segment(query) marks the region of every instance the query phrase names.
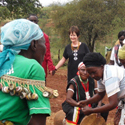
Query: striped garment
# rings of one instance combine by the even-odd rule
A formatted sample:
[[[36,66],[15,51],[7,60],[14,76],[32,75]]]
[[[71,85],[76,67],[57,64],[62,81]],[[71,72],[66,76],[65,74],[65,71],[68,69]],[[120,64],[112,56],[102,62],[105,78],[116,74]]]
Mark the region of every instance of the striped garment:
[[[104,67],[103,80],[99,80],[98,82],[98,86],[99,92],[106,91],[108,97],[109,97],[117,93],[118,93],[118,97],[119,99],[124,98],[125,94],[125,69],[121,67],[112,65],[105,65]]]
[[[116,62],[118,66],[122,66],[121,62],[118,60],[118,54],[119,46],[121,45],[117,44],[119,45],[115,45],[114,50],[114,54]]]
[[[73,117],[72,121],[67,119],[66,120],[66,125],[78,125],[79,116],[81,108],[77,107],[74,107]]]

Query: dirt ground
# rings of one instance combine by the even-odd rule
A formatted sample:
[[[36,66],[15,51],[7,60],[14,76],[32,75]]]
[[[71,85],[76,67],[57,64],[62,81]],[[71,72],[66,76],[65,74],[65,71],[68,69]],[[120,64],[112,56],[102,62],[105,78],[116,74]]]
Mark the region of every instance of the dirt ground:
[[[49,74],[48,73],[47,80],[47,86],[53,88],[53,89],[57,89],[59,93],[59,97],[58,98],[50,99],[51,108],[52,112],[51,116],[47,118],[47,122],[46,125],[54,125],[54,121],[53,120],[55,113],[62,109],[61,105],[65,99],[66,95],[66,91],[67,79],[67,71],[63,69],[59,69],[54,76],[52,76]],[[113,120],[116,110],[115,108],[114,110],[110,111],[109,114],[106,124],[107,125],[113,125]],[[103,101],[105,104],[108,103],[108,100],[106,96],[105,97],[103,100]]]

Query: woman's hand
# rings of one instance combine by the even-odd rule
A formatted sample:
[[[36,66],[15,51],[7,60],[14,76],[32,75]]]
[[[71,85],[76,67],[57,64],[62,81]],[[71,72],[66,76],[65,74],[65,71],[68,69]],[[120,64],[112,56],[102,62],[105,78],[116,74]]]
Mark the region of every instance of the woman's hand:
[[[82,108],[81,107],[82,112],[86,115],[89,115],[94,112],[91,111],[94,110],[90,107],[86,106]]]
[[[84,101],[79,101],[78,103],[78,107],[80,107],[81,108],[86,106],[87,105],[86,100],[82,100]]]
[[[57,69],[50,71],[48,72],[53,76],[55,74],[56,70]]]

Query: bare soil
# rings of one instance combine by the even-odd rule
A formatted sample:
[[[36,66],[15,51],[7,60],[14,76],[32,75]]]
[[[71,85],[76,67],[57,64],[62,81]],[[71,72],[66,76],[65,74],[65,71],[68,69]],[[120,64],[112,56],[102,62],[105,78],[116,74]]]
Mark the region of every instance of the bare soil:
[[[52,76],[49,74],[48,73],[47,80],[47,86],[53,88],[53,89],[57,89],[59,93],[59,97],[58,98],[50,99],[51,108],[52,112],[51,116],[47,118],[47,122],[46,125],[54,125],[54,121],[53,120],[55,113],[62,109],[62,104],[66,97],[66,93],[67,79],[67,70],[63,69],[59,69],[54,76]],[[108,117],[106,124],[107,125],[113,125],[114,117],[116,110],[115,108],[114,110],[110,111]],[[105,96],[103,100],[103,101],[106,105],[108,102],[107,96]]]

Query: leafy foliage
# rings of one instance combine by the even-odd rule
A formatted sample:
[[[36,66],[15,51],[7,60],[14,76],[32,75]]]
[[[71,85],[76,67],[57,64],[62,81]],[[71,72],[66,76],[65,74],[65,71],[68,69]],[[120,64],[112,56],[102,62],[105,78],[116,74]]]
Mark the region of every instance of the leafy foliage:
[[[5,7],[0,6],[0,19],[2,20],[3,19],[7,19],[5,18],[9,16],[9,10]]]
[[[27,16],[27,15],[31,13],[35,13],[35,14],[39,13],[40,9],[42,6],[39,1],[40,0],[1,0],[1,3],[2,1],[4,6],[1,5],[0,7],[1,17],[2,19],[9,18],[13,19],[15,18],[19,18],[23,17],[23,18]],[[6,3],[8,4],[4,5],[5,1]]]
[[[106,35],[117,27],[122,24],[123,25],[125,17],[124,18],[125,0],[74,0],[73,2],[69,3],[65,6],[53,6],[53,10],[51,14],[53,16],[51,16],[54,22],[56,28],[58,32],[61,36],[62,38],[63,44],[67,44],[69,42],[68,33],[69,28],[73,25],[77,25],[79,27],[81,34],[80,40],[86,42],[90,50],[90,51],[94,51],[94,46],[96,41],[103,38]]]

